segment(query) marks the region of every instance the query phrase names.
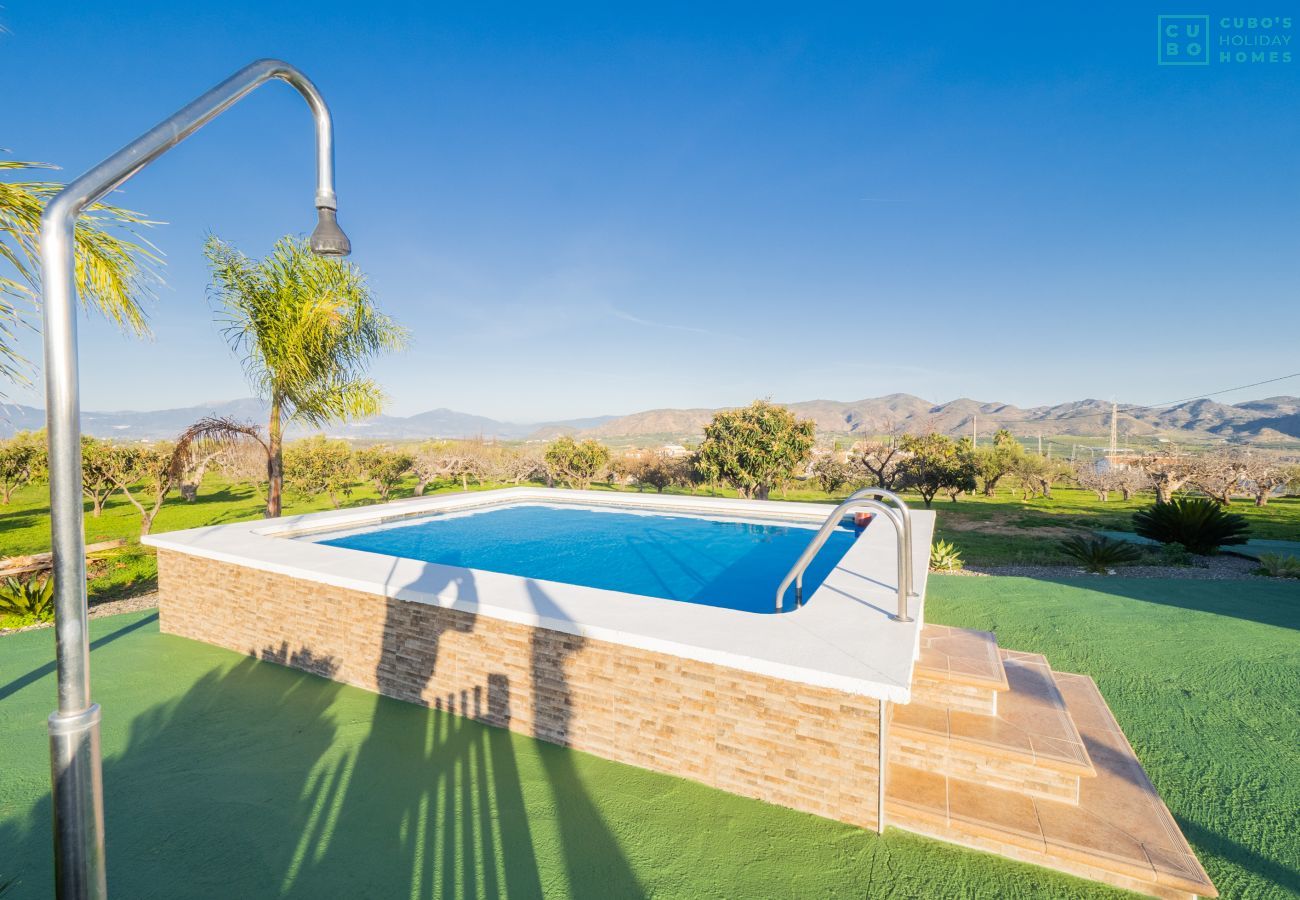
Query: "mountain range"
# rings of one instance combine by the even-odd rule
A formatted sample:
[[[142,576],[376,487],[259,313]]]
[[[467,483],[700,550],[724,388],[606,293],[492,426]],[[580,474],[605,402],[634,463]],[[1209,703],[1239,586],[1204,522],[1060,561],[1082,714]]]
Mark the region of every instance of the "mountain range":
[[[894,394],[855,401],[814,400],[785,404],[799,416],[813,419],[822,434],[866,437],[903,431],[969,434],[975,427],[982,436],[1004,427],[1020,437],[1100,437],[1109,433],[1111,403],[1093,399],[1029,408],[964,399],[935,404],[909,394]],[[406,417],[384,415],[325,429],[328,435],[353,439],[383,441],[480,436],[508,440],[548,440],[565,433],[607,439],[694,439],[717,410],[704,408],[651,410],[620,416],[600,416],[551,422],[513,423],[441,408]],[[1300,440],[1300,397],[1277,396],[1230,405],[1203,399],[1161,408],[1120,407],[1117,426],[1121,437],[1288,442]],[[248,398],[153,411],[82,412],[82,428],[87,435],[124,440],[171,439],[202,416],[222,416],[259,423],[266,421],[266,408],[260,400]],[[0,436],[44,426],[44,411],[27,405],[0,405]],[[291,434],[305,434],[313,429],[291,428]]]

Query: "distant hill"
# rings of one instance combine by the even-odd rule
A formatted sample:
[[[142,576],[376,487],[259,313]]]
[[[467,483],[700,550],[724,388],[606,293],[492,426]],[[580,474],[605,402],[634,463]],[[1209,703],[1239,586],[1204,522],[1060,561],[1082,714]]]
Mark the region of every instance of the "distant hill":
[[[1021,437],[1102,436],[1109,432],[1110,402],[1090,399],[1032,408],[962,398],[937,405],[906,393],[854,401],[812,400],[786,404],[800,416],[815,419],[819,431],[829,435],[868,436],[907,431],[938,431],[954,435],[969,434],[976,419],[982,436],[1004,427]],[[623,416],[602,416],[541,423],[513,423],[441,408],[405,417],[384,415],[325,429],[330,436],[382,441],[472,437],[549,440],[563,433],[607,439],[665,437],[687,440],[697,438],[716,410],[704,408],[650,410]],[[1279,396],[1229,405],[1203,399],[1154,410],[1120,406],[1119,429],[1121,437],[1290,441],[1300,440],[1300,397]],[[264,422],[267,413],[261,401],[250,398],[156,411],[84,412],[81,423],[86,434],[128,440],[172,438],[204,415],[226,416],[245,421]],[[43,427],[43,410],[25,406],[0,406],[0,436]]]
[[[558,433],[597,428],[612,417],[604,416],[545,423],[512,423],[441,408],[406,417],[382,415],[347,424],[330,426],[323,430],[331,436],[365,440],[411,440],[429,438],[459,438],[484,437],[510,440],[523,438],[542,428]],[[210,402],[188,407],[150,411],[82,412],[82,429],[85,434],[126,441],[174,438],[192,423],[205,416],[219,416],[265,424],[268,410],[261,401],[251,398],[231,401]],[[34,430],[45,426],[43,409],[20,405],[0,405],[0,438],[21,430]],[[292,427],[290,435],[314,433],[316,429]]]
[[[908,431],[917,432],[936,431],[956,435],[969,434],[977,420],[979,433],[987,435],[1002,427],[1020,436],[1100,436],[1108,433],[1111,403],[1092,399],[1043,407],[1021,408],[1006,403],[982,402],[964,398],[937,405],[908,394],[893,394],[882,397],[853,401],[814,400],[785,404],[800,416],[814,419],[821,434],[866,436]],[[1199,400],[1157,410],[1119,407],[1118,428],[1121,437],[1187,436],[1204,439],[1285,440],[1300,439],[1300,397],[1275,397],[1234,405]],[[579,433],[604,438],[662,435],[697,436],[716,410],[709,409],[657,409],[611,419]]]

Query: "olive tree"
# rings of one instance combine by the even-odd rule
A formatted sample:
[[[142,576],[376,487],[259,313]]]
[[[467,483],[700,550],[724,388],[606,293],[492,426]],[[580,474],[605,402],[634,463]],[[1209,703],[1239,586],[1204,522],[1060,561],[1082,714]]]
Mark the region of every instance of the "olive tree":
[[[610,451],[600,442],[590,439],[578,442],[566,434],[553,442],[545,450],[544,458],[547,466],[555,477],[576,489],[587,489],[592,482],[607,472],[610,462]]]
[[[704,439],[696,455],[696,466],[702,476],[712,484],[722,480],[734,487],[742,498],[767,499],[772,489],[793,477],[808,462],[815,440],[816,427],[814,420],[797,418],[790,410],[765,400],[758,400],[747,407],[717,413],[704,429]]]
[[[341,504],[341,498],[350,496],[356,480],[356,466],[351,449],[346,441],[328,439],[320,434],[288,445],[284,452],[284,477],[289,490],[298,496],[308,499],[323,495],[327,496],[333,508],[338,509]]]
[[[682,457],[676,457],[658,451],[625,458],[619,466],[640,492],[649,486],[659,493],[670,487],[687,486],[690,482],[690,462]]]
[[[356,453],[356,462],[358,467],[371,483],[383,501],[388,501],[393,489],[411,469],[413,462],[412,455],[383,446],[364,449]]]
[[[931,433],[923,435],[903,435],[899,442],[906,456],[900,466],[902,486],[915,490],[922,498],[924,505],[929,509],[935,496],[941,491],[947,492],[954,502],[962,492],[974,491],[976,484],[977,467],[968,439],[958,442],[944,434]]]
[[[182,467],[174,446],[168,444],[112,446],[108,458],[110,476],[118,489],[137,510],[141,518],[140,536],[148,534],[168,495],[179,481]]]
[[[833,451],[819,456],[814,460],[810,469],[810,473],[824,492],[832,494],[839,490],[851,480],[852,472],[848,465],[837,457]]]
[[[13,492],[31,482],[39,476],[45,465],[45,451],[43,441],[39,440],[38,436],[30,432],[22,432],[0,442],[0,498],[5,506],[10,503]]]
[[[81,440],[81,460],[83,493],[92,503],[92,517],[100,518],[105,502],[118,487],[112,475],[114,464],[112,444],[84,435]]]
[[[1025,456],[1024,448],[1007,429],[1000,429],[994,434],[992,446],[979,448],[976,452],[976,462],[983,495],[990,497],[995,495],[998,483],[1005,477],[1014,473],[1021,458]]]

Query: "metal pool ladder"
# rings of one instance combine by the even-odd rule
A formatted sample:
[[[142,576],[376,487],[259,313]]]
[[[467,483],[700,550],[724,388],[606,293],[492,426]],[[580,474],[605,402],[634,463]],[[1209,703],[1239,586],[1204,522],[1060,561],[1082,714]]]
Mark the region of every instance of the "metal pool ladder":
[[[777,588],[775,595],[775,610],[780,613],[785,592],[793,581],[796,589],[796,608],[803,603],[802,581],[805,570],[822,548],[844,516],[851,512],[870,509],[878,512],[893,525],[897,537],[898,581],[897,595],[898,603],[897,613],[891,618],[902,623],[913,621],[907,613],[907,600],[915,595],[912,578],[912,539],[910,509],[898,494],[879,487],[870,487],[857,491],[835,508]],[[893,501],[894,506],[887,506],[883,500]]]

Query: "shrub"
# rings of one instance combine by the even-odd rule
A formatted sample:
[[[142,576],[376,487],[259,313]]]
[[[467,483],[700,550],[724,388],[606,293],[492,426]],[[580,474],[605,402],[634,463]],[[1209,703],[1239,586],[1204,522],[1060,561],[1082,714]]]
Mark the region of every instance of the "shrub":
[[[1254,573],[1271,577],[1300,578],[1300,558],[1284,554],[1267,553],[1259,557],[1260,566]]]
[[[43,622],[52,621],[54,612],[53,597],[54,584],[52,576],[39,581],[35,579],[25,582],[12,577],[6,578],[0,586],[0,615],[17,617],[32,622]]]
[[[930,558],[930,566],[931,570],[948,571],[955,571],[963,568],[964,563],[957,548],[952,544],[946,541],[938,540],[931,545]]]
[[[1153,505],[1135,513],[1133,518],[1136,534],[1166,544],[1180,544],[1192,553],[1203,555],[1215,553],[1221,546],[1242,544],[1246,542],[1249,526],[1245,518],[1240,515],[1227,512],[1214,501],[1203,498],[1186,498]]]
[[[1157,559],[1161,565],[1172,566],[1191,566],[1193,562],[1192,556],[1186,548],[1180,544],[1166,544],[1160,546],[1156,552]]]
[[[1061,541],[1058,546],[1061,552],[1082,564],[1087,571],[1105,575],[1116,565],[1140,561],[1143,555],[1142,549],[1134,544],[1102,536],[1088,538],[1076,536]]]

